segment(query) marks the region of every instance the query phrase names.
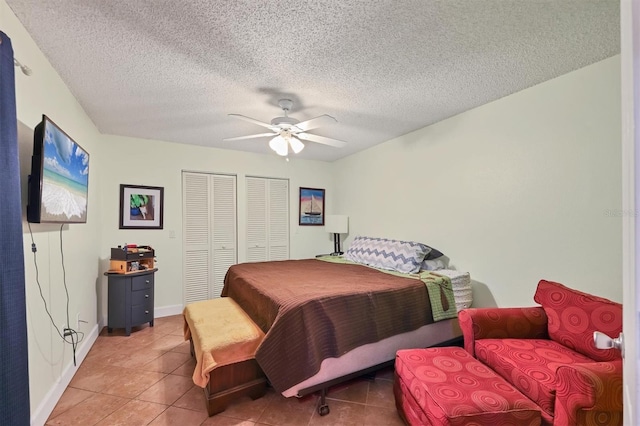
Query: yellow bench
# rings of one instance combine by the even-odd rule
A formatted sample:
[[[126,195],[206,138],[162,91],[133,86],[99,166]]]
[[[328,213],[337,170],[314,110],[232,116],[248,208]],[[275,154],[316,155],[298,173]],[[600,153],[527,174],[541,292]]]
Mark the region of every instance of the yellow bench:
[[[256,399],[264,395],[266,390],[266,377],[255,360],[255,352],[264,337],[264,332],[259,328],[233,299],[226,297],[198,302],[187,305],[184,310],[184,338],[191,341],[191,353],[196,359],[196,367],[193,374],[193,382],[204,389],[208,414],[211,416],[225,410],[229,402],[239,397],[246,396]]]

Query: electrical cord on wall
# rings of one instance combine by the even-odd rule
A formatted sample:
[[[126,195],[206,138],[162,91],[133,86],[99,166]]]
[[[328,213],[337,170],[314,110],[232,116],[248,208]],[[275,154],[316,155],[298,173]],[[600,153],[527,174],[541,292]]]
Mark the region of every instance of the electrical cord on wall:
[[[62,241],[62,224],[60,230],[60,247],[62,259],[63,277],[63,282],[66,294],[66,308],[67,328],[63,328],[62,333],[56,324],[48,308],[46,300],[44,297],[41,285],[39,281],[39,271],[37,261],[37,249],[29,222],[27,222],[32,243],[31,244],[31,250],[33,255],[36,277],[36,283],[38,287],[40,296],[43,302],[45,310],[51,322],[57,333],[64,342],[69,344],[72,346],[74,366],[76,366],[76,352],[77,346],[84,338],[84,333],[74,330],[69,327],[69,295],[66,280],[66,274],[64,264],[64,257]]]

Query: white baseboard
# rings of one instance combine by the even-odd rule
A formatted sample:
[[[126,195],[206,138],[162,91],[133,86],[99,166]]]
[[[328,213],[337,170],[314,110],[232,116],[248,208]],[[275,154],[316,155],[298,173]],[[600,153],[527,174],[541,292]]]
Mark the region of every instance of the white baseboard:
[[[76,366],[73,365],[73,360],[71,360],[63,372],[57,383],[51,388],[35,411],[31,416],[31,426],[38,426],[44,425],[53,410],[78,369],[86,357],[89,351],[95,342],[99,334],[100,327],[96,324],[92,330],[86,335],[84,340],[76,352]]]
[[[185,305],[179,304],[181,305],[173,305],[161,307],[154,307],[154,317],[157,318],[169,316],[182,314]]]

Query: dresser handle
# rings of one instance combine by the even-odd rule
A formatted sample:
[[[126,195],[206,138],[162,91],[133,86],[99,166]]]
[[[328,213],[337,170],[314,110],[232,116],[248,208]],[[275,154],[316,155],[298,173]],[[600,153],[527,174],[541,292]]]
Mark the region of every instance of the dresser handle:
[[[150,296],[147,294],[145,294],[145,298],[148,298]]]
[[[148,314],[150,312],[147,310],[145,310],[145,314]]]
[[[146,280],[145,283],[148,284],[151,282],[148,280]]]

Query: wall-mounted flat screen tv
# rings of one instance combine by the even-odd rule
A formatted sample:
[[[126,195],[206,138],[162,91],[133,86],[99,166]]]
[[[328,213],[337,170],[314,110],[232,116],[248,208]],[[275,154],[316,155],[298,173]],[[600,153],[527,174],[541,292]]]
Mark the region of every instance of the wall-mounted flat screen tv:
[[[86,223],[87,218],[89,164],[89,154],[76,142],[44,114],[42,120],[34,130],[34,142],[30,176],[28,182],[28,193],[27,220],[32,223]]]

